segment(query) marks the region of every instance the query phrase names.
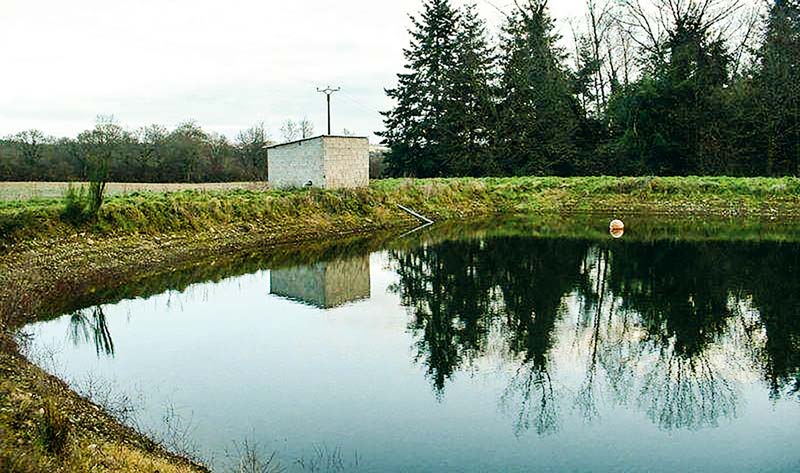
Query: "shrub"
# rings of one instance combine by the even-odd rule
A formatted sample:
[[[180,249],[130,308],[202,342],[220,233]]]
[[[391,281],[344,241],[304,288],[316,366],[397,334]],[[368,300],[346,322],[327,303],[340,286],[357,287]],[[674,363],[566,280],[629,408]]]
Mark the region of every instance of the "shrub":
[[[61,213],[61,217],[63,221],[76,225],[84,223],[87,219],[88,198],[85,188],[82,186],[75,187],[70,184],[64,196],[64,207]]]
[[[70,425],[66,416],[60,412],[54,402],[50,399],[45,399],[44,406],[40,409],[41,418],[37,428],[38,439],[44,449],[51,454],[59,455],[65,452],[68,443],[70,432]]]
[[[104,201],[104,195],[107,182],[100,180],[90,182],[88,193],[84,186],[77,187],[70,185],[64,195],[64,207],[61,213],[62,220],[76,226],[91,221],[96,221],[98,217],[100,209]]]

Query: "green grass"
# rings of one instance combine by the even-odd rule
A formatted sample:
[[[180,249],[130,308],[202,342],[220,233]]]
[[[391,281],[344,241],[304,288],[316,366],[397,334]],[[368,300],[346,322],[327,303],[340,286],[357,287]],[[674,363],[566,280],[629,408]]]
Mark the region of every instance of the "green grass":
[[[268,186],[263,182],[228,182],[226,183],[109,183],[107,190],[108,195],[122,195],[134,192],[172,192],[181,190],[220,191],[238,189],[262,190]],[[88,185],[88,183],[54,182],[0,182],[0,202],[14,200],[38,200],[60,198],[66,191],[70,185]]]
[[[0,236],[7,243],[31,238],[54,237],[86,232],[104,235],[185,231],[210,231],[223,226],[240,226],[242,230],[287,225],[326,225],[333,219],[369,222],[372,226],[386,224],[401,218],[397,203],[439,220],[489,213],[595,212],[618,216],[634,214],[754,215],[772,217],[800,217],[800,178],[669,177],[665,178],[640,177],[636,178],[594,177],[564,178],[546,177],[475,178],[413,180],[395,179],[376,181],[364,189],[329,191],[315,189],[258,191],[252,190],[203,191],[187,190],[166,193],[146,192],[110,196],[100,211],[96,222],[73,225],[61,217],[64,206],[62,198],[0,202]]]

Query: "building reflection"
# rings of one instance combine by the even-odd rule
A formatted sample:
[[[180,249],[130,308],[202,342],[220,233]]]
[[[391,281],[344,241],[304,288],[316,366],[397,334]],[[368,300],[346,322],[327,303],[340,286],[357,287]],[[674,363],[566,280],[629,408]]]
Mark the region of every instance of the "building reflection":
[[[323,309],[330,309],[354,302],[370,298],[370,262],[369,255],[334,260],[280,269],[270,270],[270,286],[272,294]]]
[[[370,299],[370,262],[369,255],[362,255],[273,270],[270,273],[271,293],[288,299],[324,309],[330,309],[354,302]],[[76,346],[88,344],[93,346],[98,357],[114,357],[115,347],[105,314],[102,306],[95,306],[71,312],[68,339]]]

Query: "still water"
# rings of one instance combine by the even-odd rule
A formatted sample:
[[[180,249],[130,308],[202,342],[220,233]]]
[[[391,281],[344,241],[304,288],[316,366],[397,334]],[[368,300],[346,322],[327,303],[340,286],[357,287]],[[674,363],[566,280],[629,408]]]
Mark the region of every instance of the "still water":
[[[243,445],[254,446],[291,471],[799,471],[800,463],[800,247],[795,229],[733,229],[697,221],[677,229],[676,222],[631,222],[628,233],[618,241],[603,233],[607,221],[588,218],[560,225],[537,222],[494,223],[431,228],[405,236],[385,235],[283,249],[204,265],[123,288],[98,303],[27,327],[31,355],[78,390],[89,391],[114,407],[121,396],[139,409],[125,421],[172,442],[177,449],[189,446],[221,470],[231,465]]]

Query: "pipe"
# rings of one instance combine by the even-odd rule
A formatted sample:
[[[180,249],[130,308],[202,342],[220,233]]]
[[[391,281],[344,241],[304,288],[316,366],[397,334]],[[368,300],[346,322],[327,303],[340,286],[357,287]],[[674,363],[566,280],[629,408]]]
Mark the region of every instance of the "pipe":
[[[434,221],[402,205],[398,204],[398,207],[409,214],[418,219],[429,225],[434,223]]]

